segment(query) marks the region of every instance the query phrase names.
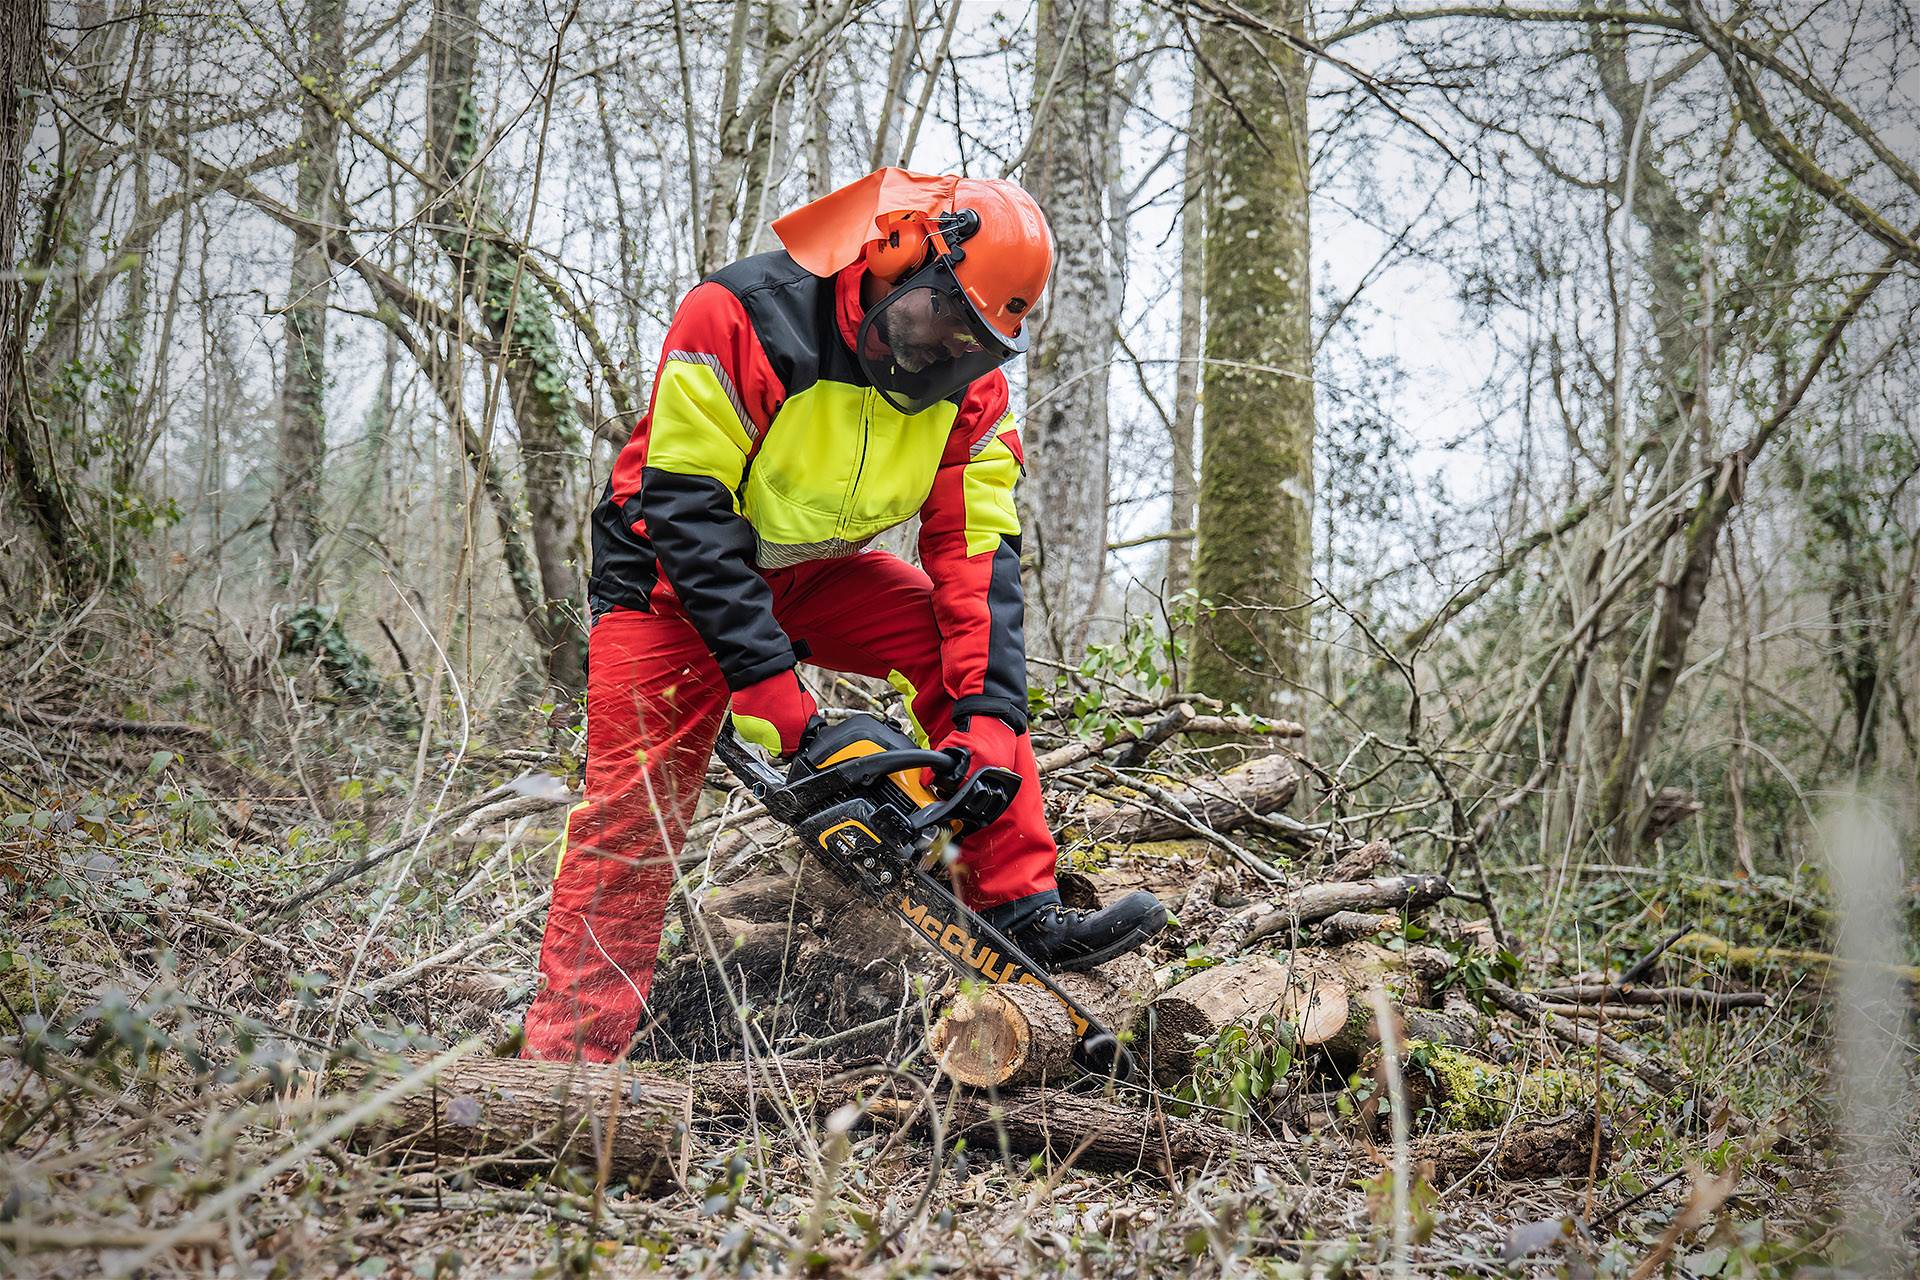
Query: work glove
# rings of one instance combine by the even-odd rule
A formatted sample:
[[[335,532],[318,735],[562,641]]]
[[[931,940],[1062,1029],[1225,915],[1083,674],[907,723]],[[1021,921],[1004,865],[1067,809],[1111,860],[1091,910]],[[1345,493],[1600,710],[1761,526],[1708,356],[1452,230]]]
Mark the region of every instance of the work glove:
[[[1016,750],[1018,735],[1012,727],[992,715],[975,713],[967,720],[964,728],[958,728],[939,743],[940,750],[965,749],[970,754],[964,777],[969,777],[983,768],[996,765],[1019,773]]]
[[[762,747],[774,756],[788,756],[796,751],[810,723],[819,712],[815,700],[800,683],[795,669],[790,668],[731,693],[731,719],[736,734],[743,740]]]

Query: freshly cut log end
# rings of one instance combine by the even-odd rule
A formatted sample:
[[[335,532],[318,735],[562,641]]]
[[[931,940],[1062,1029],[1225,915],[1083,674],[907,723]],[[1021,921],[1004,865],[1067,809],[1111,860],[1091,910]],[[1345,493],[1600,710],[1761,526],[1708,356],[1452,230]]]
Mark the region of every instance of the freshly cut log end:
[[[1040,987],[1004,984],[953,999],[929,1039],[946,1075],[960,1083],[978,1087],[999,1087],[1032,1082],[1065,1071],[1080,1040],[1070,1015],[1057,999]],[[1054,982],[1111,1033],[1125,1042],[1155,990],[1154,967],[1146,957],[1134,952],[1087,971],[1054,974]]]
[[[969,994],[958,994],[931,1033],[930,1045],[942,1070],[956,1082],[975,1087],[1000,1087],[1036,1082],[1066,1071],[1077,1039],[1068,1011],[1050,992],[1036,986],[995,986]]]

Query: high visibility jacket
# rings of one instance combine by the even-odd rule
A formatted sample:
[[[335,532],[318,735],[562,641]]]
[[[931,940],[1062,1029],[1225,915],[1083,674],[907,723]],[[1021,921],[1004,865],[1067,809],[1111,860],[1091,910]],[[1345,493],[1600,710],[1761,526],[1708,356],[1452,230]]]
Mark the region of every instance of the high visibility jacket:
[[[862,313],[859,262],[832,278],[815,277],[780,250],[732,263],[695,288],[680,304],[666,337],[649,408],[619,455],[593,521],[592,605],[596,615],[615,606],[651,610],[660,592],[673,592],[733,688],[740,689],[793,666],[799,655],[776,621],[764,572],[859,552],[878,535],[919,515],[919,560],[933,582],[933,604],[943,643],[943,674],[956,718],[986,712],[1024,730],[1027,702],[1015,487],[1024,463],[1003,373],[995,371],[954,396],[910,417],[894,410],[861,373],[852,348]]]

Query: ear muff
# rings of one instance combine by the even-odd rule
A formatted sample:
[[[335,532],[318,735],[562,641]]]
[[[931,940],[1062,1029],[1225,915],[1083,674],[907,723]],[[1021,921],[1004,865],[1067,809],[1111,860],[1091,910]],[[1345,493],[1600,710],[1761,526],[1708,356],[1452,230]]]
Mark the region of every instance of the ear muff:
[[[895,283],[920,267],[925,260],[929,239],[928,229],[921,214],[889,215],[881,221],[882,236],[868,244],[865,253],[867,267],[876,276],[890,283]]]

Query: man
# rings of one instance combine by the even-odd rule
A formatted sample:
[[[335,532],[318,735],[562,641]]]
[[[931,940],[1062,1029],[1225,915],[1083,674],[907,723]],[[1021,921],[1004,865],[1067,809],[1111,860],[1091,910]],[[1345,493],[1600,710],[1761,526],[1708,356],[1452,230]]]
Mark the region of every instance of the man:
[[[1020,773],[1022,786],[1006,814],[964,842],[951,873],[958,894],[1049,969],[1083,968],[1141,945],[1166,922],[1162,904],[1141,892],[1094,913],[1063,909],[1029,736],[1015,485],[1025,464],[1000,365],[1026,349],[1022,318],[1040,298],[1052,261],[1052,239],[1036,202],[1016,184],[883,169],[774,223],[785,248],[726,266],[684,298],[666,336],[649,410],[620,454],[594,520],[586,800],[571,816],[541,953],[542,988],[527,1016],[526,1056],[610,1060],[624,1056],[644,1013],[678,850],[725,713],[742,737],[781,757],[800,747],[818,711],[794,670],[798,662],[889,680],[904,694],[917,738]],[[874,537],[918,515],[920,567],[865,547]]]

